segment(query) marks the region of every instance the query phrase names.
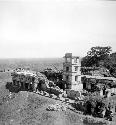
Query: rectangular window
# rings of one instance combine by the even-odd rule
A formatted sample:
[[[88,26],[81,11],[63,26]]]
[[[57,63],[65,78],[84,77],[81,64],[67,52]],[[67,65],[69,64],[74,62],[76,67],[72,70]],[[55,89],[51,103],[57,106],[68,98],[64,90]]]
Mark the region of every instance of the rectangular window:
[[[66,58],[66,62],[71,62],[71,58]]]
[[[69,71],[69,67],[66,67],[66,71]]]
[[[76,65],[75,70],[76,71],[78,71],[78,67]]]
[[[74,63],[77,63],[77,58],[74,58]]]
[[[75,76],[75,81],[77,81],[78,77],[79,76]]]
[[[69,81],[69,76],[66,76],[66,81]]]

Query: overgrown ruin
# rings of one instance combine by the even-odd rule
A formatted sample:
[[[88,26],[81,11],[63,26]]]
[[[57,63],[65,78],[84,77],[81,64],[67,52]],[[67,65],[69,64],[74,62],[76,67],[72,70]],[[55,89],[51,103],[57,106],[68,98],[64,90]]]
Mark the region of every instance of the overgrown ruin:
[[[58,99],[63,102],[69,103],[72,107],[78,111],[80,111],[84,114],[91,115],[95,117],[109,118],[108,119],[108,120],[112,120],[112,113],[115,113],[115,109],[116,103],[114,99],[112,104],[109,100],[116,95],[116,79],[110,76],[108,70],[101,66],[102,67],[81,67],[81,66],[80,62],[78,57],[72,56],[73,55],[69,53],[65,55],[65,61],[63,65],[63,71],[57,71],[55,72],[51,70],[53,69],[46,69],[42,72],[37,72],[20,68],[15,70],[11,73],[12,78],[12,82],[8,82],[6,86],[7,89],[11,92],[27,91],[32,92],[46,96],[50,98],[57,99]],[[109,106],[113,104],[114,104],[113,107]]]

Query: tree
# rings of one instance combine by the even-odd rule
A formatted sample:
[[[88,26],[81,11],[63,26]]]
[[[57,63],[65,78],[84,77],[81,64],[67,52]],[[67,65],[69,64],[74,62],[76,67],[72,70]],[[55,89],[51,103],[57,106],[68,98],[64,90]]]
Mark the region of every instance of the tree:
[[[112,50],[110,46],[103,47],[97,46],[96,47],[92,47],[90,51],[87,52],[87,56],[85,56],[82,60],[82,66],[85,66],[89,67],[90,66],[95,66],[93,65],[97,66],[98,66],[98,65],[101,60],[104,61],[104,60],[109,58],[110,54],[110,53]]]
[[[108,59],[106,60],[105,61],[105,68],[106,66],[109,70],[111,75],[115,77],[116,77],[116,52],[115,52],[111,54],[110,55],[109,61]]]

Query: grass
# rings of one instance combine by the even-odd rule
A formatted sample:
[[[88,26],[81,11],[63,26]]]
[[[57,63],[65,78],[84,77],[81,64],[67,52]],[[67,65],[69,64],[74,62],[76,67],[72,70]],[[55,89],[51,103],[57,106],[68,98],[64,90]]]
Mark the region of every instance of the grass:
[[[15,94],[15,98],[12,99],[7,102],[8,101],[4,102],[5,103],[0,106],[0,125],[8,124],[15,125],[53,125],[57,125],[58,123],[62,125],[72,125],[78,121],[79,119],[80,118],[73,115],[75,114],[71,115],[71,111],[67,111],[67,113],[64,111],[47,111],[46,109],[49,104],[55,104],[56,102],[61,103],[57,100],[56,100],[42,96],[33,93],[27,92],[21,92],[17,94]],[[77,120],[75,119],[78,118]],[[78,123],[80,123],[79,121]],[[72,122],[73,121],[75,122]]]
[[[27,92],[23,91],[12,95],[13,98],[12,99],[5,102],[1,105],[0,106],[0,125],[8,124],[13,125],[91,125],[89,124],[83,123],[83,119],[82,118],[83,116],[76,113],[68,109],[65,111],[47,111],[46,108],[51,104],[60,103],[60,101],[59,100],[55,100],[51,98],[49,98],[39,95],[36,94],[31,92]]]

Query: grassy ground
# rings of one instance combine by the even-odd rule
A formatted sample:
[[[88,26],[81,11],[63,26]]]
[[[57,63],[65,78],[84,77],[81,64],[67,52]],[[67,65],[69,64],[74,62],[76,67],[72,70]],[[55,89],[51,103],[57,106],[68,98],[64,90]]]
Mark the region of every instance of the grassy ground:
[[[47,111],[46,109],[49,104],[61,103],[59,102],[61,101],[49,98],[39,95],[29,92],[20,92],[16,94],[13,94],[10,99],[9,96],[9,91],[5,89],[5,86],[6,82],[10,80],[11,82],[10,72],[5,72],[7,73],[0,73],[0,125],[75,125],[80,124],[78,125],[83,125],[83,123],[79,117],[76,113],[74,113],[68,109],[65,113],[65,111]]]
[[[20,125],[73,125],[77,124],[79,125],[83,125],[82,121],[76,113],[74,113],[68,109],[65,113],[65,111],[47,111],[46,109],[49,104],[61,103],[57,100],[51,99],[43,96],[28,92],[21,92],[12,96],[12,99],[6,99],[2,105],[0,105],[0,125]]]

